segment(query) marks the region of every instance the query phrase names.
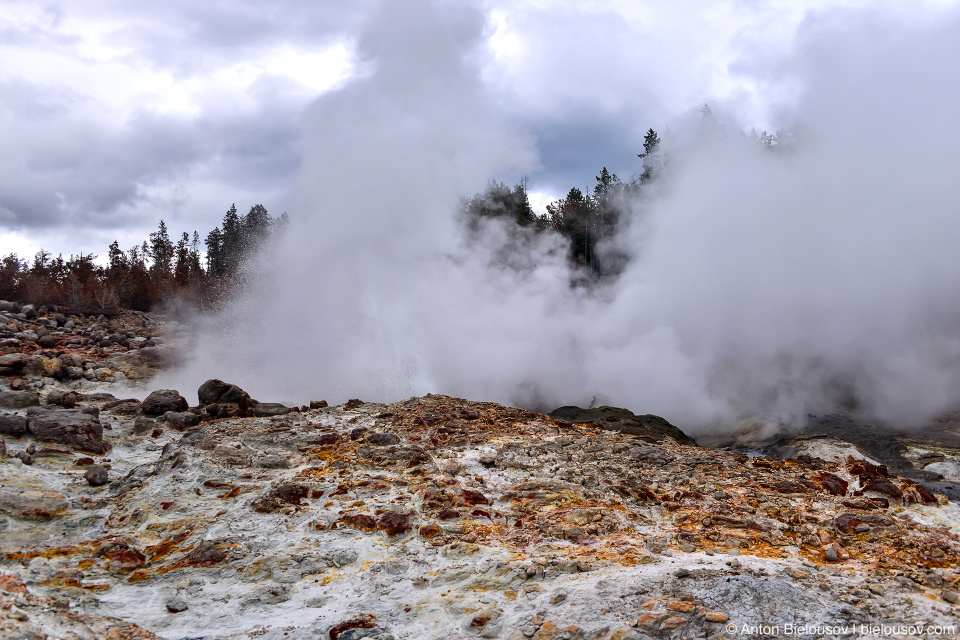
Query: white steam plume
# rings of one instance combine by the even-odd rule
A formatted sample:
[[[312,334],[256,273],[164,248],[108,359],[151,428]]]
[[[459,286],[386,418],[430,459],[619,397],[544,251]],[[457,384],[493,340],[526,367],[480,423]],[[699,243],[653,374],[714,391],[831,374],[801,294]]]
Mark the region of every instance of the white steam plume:
[[[358,47],[370,71],[340,91],[322,97],[307,114],[300,207],[265,280],[212,323],[192,363],[177,378],[182,390],[191,390],[209,376],[240,384],[260,400],[363,399],[388,401],[429,391],[541,408],[601,401],[661,415],[695,433],[754,414],[796,423],[828,403],[852,400],[877,416],[910,423],[957,403],[960,398],[960,179],[960,85],[941,73],[960,57],[960,21],[955,11],[933,25],[902,26],[843,12],[809,19],[798,36],[796,51],[777,71],[802,89],[797,103],[784,106],[780,119],[797,136],[793,151],[773,154],[741,138],[730,121],[725,138],[676,145],[656,197],[636,205],[637,214],[618,242],[634,259],[616,282],[600,292],[571,291],[569,270],[553,237],[532,240],[525,257],[535,268],[519,271],[490,263],[502,229],[491,224],[484,248],[463,246],[455,224],[456,196],[480,190],[488,177],[534,165],[533,144],[499,117],[474,65],[483,34],[483,16],[474,10],[423,1],[385,4],[368,25]]]

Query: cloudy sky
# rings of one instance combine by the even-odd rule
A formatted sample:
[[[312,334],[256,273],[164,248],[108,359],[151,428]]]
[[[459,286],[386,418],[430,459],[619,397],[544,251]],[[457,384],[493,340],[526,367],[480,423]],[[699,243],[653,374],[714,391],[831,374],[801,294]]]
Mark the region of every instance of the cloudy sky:
[[[41,246],[56,253],[92,252],[101,255],[114,238],[125,248],[141,241],[163,218],[175,236],[184,231],[207,233],[234,201],[243,212],[256,203],[297,218],[297,183],[302,180],[303,116],[325,93],[343,91],[371,71],[356,42],[379,3],[371,1],[186,2],[138,3],[103,0],[46,3],[0,0],[0,252],[29,256]],[[709,102],[747,127],[776,129],[778,115],[798,94],[787,63],[807,25],[834,15],[873,16],[905,22],[935,22],[955,1],[778,0],[684,1],[600,0],[573,3],[560,0],[489,0],[478,4],[487,20],[481,48],[473,52],[487,93],[517,135],[530,138],[535,154],[524,166],[538,205],[576,185],[587,187],[602,165],[627,176],[640,170],[636,155],[647,127],[661,130]],[[396,10],[388,29],[407,29],[403,10]],[[514,182],[520,175],[499,175]]]

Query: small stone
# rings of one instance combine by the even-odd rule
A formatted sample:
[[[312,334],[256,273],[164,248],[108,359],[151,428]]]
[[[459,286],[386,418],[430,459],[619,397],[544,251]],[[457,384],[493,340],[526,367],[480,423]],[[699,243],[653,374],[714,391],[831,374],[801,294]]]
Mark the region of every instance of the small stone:
[[[667,608],[672,611],[683,613],[688,613],[694,610],[696,606],[694,602],[687,600],[672,600],[667,603]]]
[[[136,435],[142,435],[151,431],[156,427],[156,422],[153,420],[144,416],[139,416],[135,419],[133,433]]]
[[[100,486],[107,483],[109,479],[107,470],[100,465],[91,465],[84,474],[84,477],[91,486]]]
[[[497,458],[496,453],[487,451],[489,452],[483,452],[478,456],[478,462],[482,465],[486,467],[494,466]]]
[[[928,586],[933,588],[937,588],[943,585],[944,581],[943,577],[939,573],[935,572],[930,572],[925,576],[923,580],[924,584]]]
[[[566,600],[568,594],[560,592],[556,594],[550,598],[551,604],[557,604],[562,602]]]
[[[26,449],[26,452],[31,455],[35,454],[36,450],[36,446],[35,443],[31,443]]]
[[[784,573],[798,580],[809,578],[810,574],[808,572],[798,569],[794,567],[788,567],[784,569]]]
[[[310,409],[318,409],[325,408],[329,406],[327,401],[323,400],[318,401],[312,400],[310,403]]]
[[[186,602],[179,598],[175,598],[170,600],[165,603],[166,609],[171,613],[179,613],[187,610],[188,606]]]
[[[943,550],[939,548],[934,548],[931,552],[931,557],[936,558],[941,558],[945,556],[945,554]]]
[[[680,546],[682,552],[688,553],[692,553],[696,551],[696,547],[692,545],[688,544],[684,544]]]
[[[33,458],[29,453],[25,452],[26,451],[17,453],[15,457],[19,459],[24,465],[33,465]]]
[[[825,559],[830,562],[837,562],[840,558],[835,548],[831,545],[832,546],[828,547],[825,553]]]
[[[394,445],[400,442],[400,438],[396,434],[390,433],[374,433],[366,438],[365,443],[372,446],[387,446]]]
[[[728,617],[725,613],[717,611],[709,611],[705,616],[705,618],[708,622],[721,623],[727,622]]]
[[[691,574],[690,570],[686,568],[681,568],[674,573],[677,578],[686,578],[692,575]]]
[[[683,617],[677,616],[670,616],[663,621],[660,626],[661,629],[666,629],[675,628],[681,626],[687,622]]]
[[[738,556],[741,554],[740,553],[739,549],[730,549],[726,552],[731,556]]]
[[[956,604],[960,598],[956,591],[943,591],[942,598],[946,601],[952,604]]]
[[[708,547],[709,548],[705,548],[704,551],[707,554],[705,555],[711,556],[715,555],[715,553],[713,549]]]

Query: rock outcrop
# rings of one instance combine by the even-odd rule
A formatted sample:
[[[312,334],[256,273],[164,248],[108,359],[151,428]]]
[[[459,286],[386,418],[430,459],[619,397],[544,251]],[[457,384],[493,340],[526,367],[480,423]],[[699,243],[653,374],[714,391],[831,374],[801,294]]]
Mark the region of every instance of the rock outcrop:
[[[663,418],[652,414],[636,415],[627,409],[605,406],[585,410],[576,406],[565,406],[551,411],[548,415],[556,420],[574,424],[588,424],[597,428],[639,436],[645,436],[657,441],[669,436],[681,444],[695,444],[695,440]]]
[[[387,405],[352,399],[336,407],[319,400],[299,408],[255,400],[239,386],[218,379],[203,383],[195,408],[175,389],[155,391],[142,401],[109,394],[108,383],[141,384],[175,356],[177,339],[149,314],[125,314],[118,318],[74,317],[0,301],[0,508],[0,637],[367,639],[469,640],[474,638],[614,640],[789,635],[786,625],[831,625],[851,637],[884,637],[870,626],[924,624],[924,637],[957,635],[960,510],[950,497],[960,482],[960,418],[946,416],[938,430],[890,435],[848,415],[813,417],[808,431],[762,442],[742,440],[704,448],[663,418],[612,408],[563,407],[546,416],[500,405],[432,395]]]
[[[111,445],[103,440],[103,429],[94,409],[54,409],[46,407],[35,407],[27,410],[26,418],[28,431],[39,441],[69,445],[80,450],[100,454],[106,453]]]
[[[590,422],[572,422],[492,404],[429,395],[390,405],[358,402],[267,417],[211,418],[179,431],[136,414],[110,413],[118,426],[102,433],[111,457],[97,462],[67,449],[35,448],[33,468],[7,457],[0,464],[0,510],[7,521],[0,542],[0,577],[47,604],[29,619],[43,633],[54,635],[61,612],[162,637],[386,638],[592,638],[606,640],[727,637],[726,626],[829,624],[857,628],[883,621],[921,621],[940,631],[956,625],[960,512],[953,502],[863,456],[775,458],[700,447],[665,433],[636,435]],[[104,408],[113,400],[84,398],[77,408]],[[11,445],[20,450],[33,437],[28,433]]]

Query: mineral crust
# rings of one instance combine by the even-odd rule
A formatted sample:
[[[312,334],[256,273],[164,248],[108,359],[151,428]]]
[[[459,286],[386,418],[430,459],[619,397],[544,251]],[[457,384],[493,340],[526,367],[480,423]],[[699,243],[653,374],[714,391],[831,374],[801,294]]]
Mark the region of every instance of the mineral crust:
[[[562,420],[499,405],[432,395],[387,405],[354,401],[330,408],[320,401],[283,415],[219,418],[207,413],[199,424],[150,421],[129,402],[80,394],[75,409],[98,410],[105,452],[35,442],[29,432],[7,439],[7,455],[0,463],[0,637],[65,637],[67,627],[80,637],[408,639],[503,638],[622,640],[633,638],[720,638],[761,626],[923,624],[956,633],[960,510],[944,497],[857,454],[781,459],[681,443],[659,422],[655,432],[643,432],[641,417],[628,430]],[[107,474],[105,485],[86,477],[94,462]],[[13,456],[35,444],[32,466]]]

